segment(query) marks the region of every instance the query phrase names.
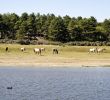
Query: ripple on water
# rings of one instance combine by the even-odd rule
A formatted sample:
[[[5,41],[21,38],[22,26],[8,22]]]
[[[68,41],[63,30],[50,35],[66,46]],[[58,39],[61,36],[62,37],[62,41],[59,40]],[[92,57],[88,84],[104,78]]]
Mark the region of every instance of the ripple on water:
[[[10,100],[35,100],[36,97],[36,100],[110,100],[110,81],[109,76],[110,78],[110,72],[109,68],[0,68],[0,100],[9,100],[10,97]],[[9,86],[11,86],[14,88],[10,90],[6,88],[9,87],[11,87]]]

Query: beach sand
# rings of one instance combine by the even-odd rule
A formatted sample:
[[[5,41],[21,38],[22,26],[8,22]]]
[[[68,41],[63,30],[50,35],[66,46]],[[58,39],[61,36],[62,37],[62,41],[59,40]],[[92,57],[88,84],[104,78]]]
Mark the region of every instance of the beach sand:
[[[39,57],[22,57],[24,58],[20,57],[8,57],[10,58],[2,57],[0,59],[0,66],[17,66],[22,67],[22,66],[26,67],[26,66],[41,67],[99,67],[110,66],[110,59],[78,59],[72,58],[56,57],[43,57],[37,56]]]

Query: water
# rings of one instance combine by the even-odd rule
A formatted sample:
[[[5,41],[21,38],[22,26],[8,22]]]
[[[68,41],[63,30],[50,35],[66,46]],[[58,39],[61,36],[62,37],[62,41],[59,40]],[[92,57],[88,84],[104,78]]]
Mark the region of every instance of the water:
[[[0,100],[110,100],[110,68],[2,68],[4,67],[0,68]],[[7,89],[7,87],[12,87],[10,86],[14,87],[11,89]]]

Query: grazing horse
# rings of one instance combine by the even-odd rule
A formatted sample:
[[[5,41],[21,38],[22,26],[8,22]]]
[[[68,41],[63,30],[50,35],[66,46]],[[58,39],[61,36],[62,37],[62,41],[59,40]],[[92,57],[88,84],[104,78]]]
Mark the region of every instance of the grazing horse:
[[[21,49],[22,53],[23,52],[26,50],[23,46]]]
[[[54,48],[53,49],[53,54],[58,54],[58,49]]]
[[[40,47],[41,51],[45,51],[45,48],[41,48]]]
[[[104,48],[98,48],[97,51],[99,53],[103,52],[103,51],[107,49]]]
[[[8,51],[8,47],[6,47],[5,51],[7,52]]]
[[[93,52],[91,53],[93,53],[97,52],[97,48],[91,48],[90,50],[89,48],[89,53]]]
[[[34,48],[34,52],[40,55],[41,55],[41,49],[39,48]]]

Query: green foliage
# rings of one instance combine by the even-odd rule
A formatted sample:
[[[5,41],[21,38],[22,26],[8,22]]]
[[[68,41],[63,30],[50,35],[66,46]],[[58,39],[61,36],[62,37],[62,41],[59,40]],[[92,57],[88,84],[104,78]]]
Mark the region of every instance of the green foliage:
[[[102,26],[105,31],[106,36],[107,34],[108,40],[109,42],[110,40],[110,18],[108,21],[106,18],[102,25]]]
[[[82,40],[81,37],[82,31],[81,27],[80,27],[77,25],[75,20],[70,20],[69,24],[68,25],[68,31],[70,35],[71,41],[78,41]]]
[[[57,41],[66,42],[68,41],[69,35],[64,24],[64,22],[62,18],[60,17],[56,18],[51,21],[51,23],[49,27],[49,31],[50,39]]]
[[[18,43],[22,45],[29,45],[30,43],[30,41],[28,40],[19,40]]]
[[[0,14],[0,39],[10,39],[15,40],[15,39],[19,40],[23,39],[27,39],[31,40],[36,38],[37,37],[41,37],[45,39],[54,41],[59,42],[63,42],[61,43],[72,41],[70,42],[77,41],[87,41],[91,42],[100,41],[110,41],[110,19],[105,19],[105,21],[101,23],[98,23],[96,19],[92,16],[89,18],[83,18],[80,16],[76,18],[75,17],[71,17],[67,15],[63,17],[59,16],[57,18],[54,14],[50,14],[44,15],[46,14],[41,15],[38,13],[39,14],[35,14],[33,13],[29,14],[25,12],[20,16],[14,13]]]

